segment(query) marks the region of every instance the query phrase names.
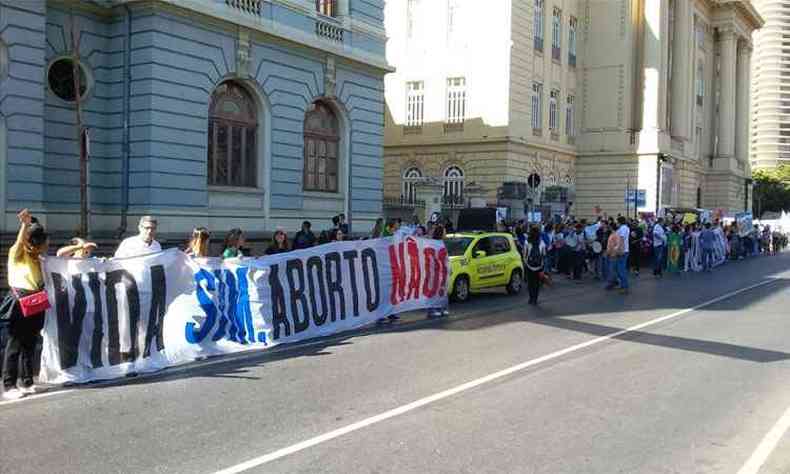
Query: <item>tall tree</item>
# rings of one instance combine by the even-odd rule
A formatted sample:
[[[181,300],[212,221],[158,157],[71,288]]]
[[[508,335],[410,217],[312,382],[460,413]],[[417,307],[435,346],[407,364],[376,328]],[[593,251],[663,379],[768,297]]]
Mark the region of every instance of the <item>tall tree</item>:
[[[758,219],[764,212],[778,212],[790,210],[790,166],[782,165],[775,169],[765,170],[758,170],[753,173],[754,186],[753,193],[753,213]]]

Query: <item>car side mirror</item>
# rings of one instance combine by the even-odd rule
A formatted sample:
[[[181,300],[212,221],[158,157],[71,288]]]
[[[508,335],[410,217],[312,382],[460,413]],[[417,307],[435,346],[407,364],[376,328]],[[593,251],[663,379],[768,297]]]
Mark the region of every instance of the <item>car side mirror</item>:
[[[483,251],[479,250],[474,253],[475,258],[482,258],[488,255],[487,254],[485,251]]]

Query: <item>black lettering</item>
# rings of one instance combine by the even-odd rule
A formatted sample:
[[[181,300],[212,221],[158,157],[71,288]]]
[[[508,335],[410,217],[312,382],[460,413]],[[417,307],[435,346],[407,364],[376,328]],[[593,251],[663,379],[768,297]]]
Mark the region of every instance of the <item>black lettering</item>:
[[[73,310],[70,311],[67,285],[65,279],[59,273],[51,273],[55,291],[55,295],[58,335],[58,344],[60,364],[62,369],[67,369],[76,365],[79,354],[79,343],[82,330],[82,323],[85,315],[86,305],[85,291],[81,281],[82,274],[72,275],[72,286],[75,293]]]
[[[310,318],[307,299],[304,293],[305,288],[304,269],[301,259],[293,259],[286,262],[286,272],[290,293],[291,311],[294,324],[294,332],[299,333],[305,331],[309,326],[309,318]],[[296,286],[295,276],[298,280],[298,289]],[[300,303],[302,311],[299,310]]]
[[[109,334],[108,356],[110,365],[117,365],[121,363],[118,311],[118,303],[116,295],[116,285],[122,282],[128,305],[128,311],[130,344],[128,356],[131,360],[137,359],[137,337],[140,314],[139,294],[136,282],[132,275],[124,269],[120,269],[106,273],[106,290],[108,329]]]
[[[342,253],[347,263],[349,274],[349,278],[351,285],[351,290],[353,309],[353,317],[359,317],[359,298],[356,277],[356,273],[355,262],[358,257],[358,252],[355,250],[349,250]]]
[[[375,251],[371,248],[362,249],[362,261],[363,279],[365,284],[366,298],[366,304],[368,312],[374,312],[378,307],[380,303],[380,286],[378,269]]]
[[[269,283],[271,291],[272,309],[272,323],[274,330],[273,339],[276,340],[280,338],[280,325],[284,326],[284,332],[286,337],[291,335],[290,323],[287,318],[285,306],[285,301],[283,288],[279,280],[279,264],[272,264],[270,268]]]
[[[93,297],[94,305],[94,327],[92,336],[91,351],[91,363],[94,368],[98,368],[103,366],[102,355],[102,344],[104,335],[103,324],[103,311],[101,295],[101,282],[97,272],[90,272],[88,275],[89,279],[88,283]]]
[[[164,351],[163,326],[163,322],[166,310],[166,296],[167,294],[165,274],[163,265],[155,265],[150,268],[152,295],[147,329],[145,337],[145,344],[143,357],[150,357],[152,342],[155,337],[156,342],[156,352]]]
[[[331,319],[333,322],[337,320],[338,313],[341,320],[345,320],[346,316],[345,299],[344,291],[342,285],[342,279],[341,256],[338,252],[333,252],[325,255],[326,265],[326,277]],[[332,269],[334,266],[334,279]]]
[[[307,278],[310,295],[311,308],[314,322],[316,326],[321,326],[326,322],[327,314],[327,302],[326,291],[323,273],[323,263],[320,257],[314,256],[307,259]],[[318,312],[316,300],[320,296],[321,306],[321,313]],[[316,295],[316,281],[318,286],[318,295]]]

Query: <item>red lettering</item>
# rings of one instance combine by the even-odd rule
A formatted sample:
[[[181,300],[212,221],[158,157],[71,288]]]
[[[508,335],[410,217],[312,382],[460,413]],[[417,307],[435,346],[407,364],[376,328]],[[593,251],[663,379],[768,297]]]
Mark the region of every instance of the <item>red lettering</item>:
[[[441,282],[439,288],[439,296],[443,296],[446,292],[447,285],[448,269],[448,256],[446,248],[442,247],[439,251],[437,256],[440,267],[439,271],[441,274]]]
[[[395,245],[390,245],[389,250],[392,279],[392,285],[390,293],[390,301],[392,305],[397,305],[404,299],[405,295],[406,280],[405,267],[404,245],[401,241],[398,245],[397,251]]]
[[[416,240],[409,240],[407,244],[410,267],[410,275],[407,299],[420,299],[420,291],[421,275],[419,253],[419,249]]]
[[[426,298],[433,298],[439,290],[439,284],[441,267],[439,261],[436,256],[435,248],[427,247],[424,250],[425,272],[425,279],[423,289],[423,293]],[[433,264],[433,270],[431,267]]]

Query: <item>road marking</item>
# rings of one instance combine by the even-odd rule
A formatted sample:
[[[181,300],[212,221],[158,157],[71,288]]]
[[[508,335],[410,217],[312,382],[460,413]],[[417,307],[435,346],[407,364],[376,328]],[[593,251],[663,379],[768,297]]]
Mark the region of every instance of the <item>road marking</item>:
[[[704,307],[709,306],[747,291],[778,281],[775,277],[731,292],[682,310],[603,336],[530,360],[429,396],[354,423],[244,462],[218,471],[214,474],[236,474],[266,464],[284,457],[369,426],[409,412],[430,404],[524,370],[540,364],[615,338],[689,313]],[[788,418],[790,424],[790,414],[786,414]]]
[[[75,389],[67,389],[63,390],[55,390],[32,395],[28,395],[22,398],[14,400],[10,400],[0,401],[0,406],[12,404],[43,398],[49,397],[55,395],[66,394],[75,391]]]
[[[757,474],[775,449],[781,439],[790,427],[790,408],[788,408],[782,416],[772,428],[765,436],[751,456],[738,472],[738,474]]]

